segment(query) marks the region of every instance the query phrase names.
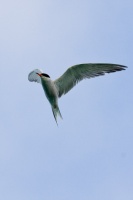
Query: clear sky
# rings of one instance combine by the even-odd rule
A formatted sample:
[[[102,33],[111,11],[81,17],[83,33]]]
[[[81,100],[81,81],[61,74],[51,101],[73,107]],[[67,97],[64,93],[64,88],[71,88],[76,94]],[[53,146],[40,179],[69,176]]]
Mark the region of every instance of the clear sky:
[[[47,1],[43,0],[0,0],[0,99],[0,200],[90,200],[133,200],[133,77],[133,0],[51,0]],[[59,126],[57,127],[49,104],[39,83],[30,83],[27,78],[30,71],[37,68],[43,69],[44,72],[50,75],[52,79],[56,79],[69,67],[76,64],[87,62],[102,62],[122,64],[128,66],[127,70],[92,79],[86,80],[80,83],[66,95],[59,100],[59,106],[64,120],[59,120]]]

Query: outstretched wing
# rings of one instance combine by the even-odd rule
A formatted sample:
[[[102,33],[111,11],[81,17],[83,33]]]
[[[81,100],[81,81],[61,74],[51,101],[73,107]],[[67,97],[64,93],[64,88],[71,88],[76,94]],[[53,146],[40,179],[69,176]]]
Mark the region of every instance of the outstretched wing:
[[[37,75],[38,72],[39,74],[43,72],[42,71],[38,69],[36,69],[34,70],[33,71],[29,73],[28,78],[29,81],[31,82],[35,81],[34,82],[42,83],[41,82],[40,76]]]
[[[54,81],[55,84],[58,90],[58,96],[60,97],[64,94],[65,94],[70,90],[80,81],[86,78],[91,78],[103,75],[106,73],[110,73],[118,71],[125,70],[126,68],[126,66],[114,64],[96,63],[88,63],[84,64],[79,64],[71,67],[67,69],[67,71],[60,77]]]

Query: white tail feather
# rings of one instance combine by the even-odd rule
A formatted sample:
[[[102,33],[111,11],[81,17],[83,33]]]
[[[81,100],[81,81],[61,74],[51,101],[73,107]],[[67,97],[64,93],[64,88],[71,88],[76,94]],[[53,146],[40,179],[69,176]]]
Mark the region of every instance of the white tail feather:
[[[58,106],[54,107],[52,107],[53,114],[56,122],[58,126],[57,120],[57,118],[59,115],[61,119],[63,119],[60,111]]]

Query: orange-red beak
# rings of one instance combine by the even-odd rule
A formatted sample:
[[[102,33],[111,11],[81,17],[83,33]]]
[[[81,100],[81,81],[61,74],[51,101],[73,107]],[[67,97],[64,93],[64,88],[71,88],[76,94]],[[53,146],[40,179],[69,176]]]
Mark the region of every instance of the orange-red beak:
[[[41,74],[37,73],[35,74],[39,75],[41,78]]]

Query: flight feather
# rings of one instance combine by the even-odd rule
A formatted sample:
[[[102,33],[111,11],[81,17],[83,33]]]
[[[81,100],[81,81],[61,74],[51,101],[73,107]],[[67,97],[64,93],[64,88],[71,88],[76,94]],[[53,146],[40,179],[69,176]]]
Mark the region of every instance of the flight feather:
[[[119,71],[124,70],[125,70],[126,66],[114,64],[107,64],[103,63],[99,64],[95,63],[88,63],[84,64],[81,64],[75,65],[67,69],[65,73],[60,77],[54,81],[55,84],[57,88],[58,92],[58,96],[60,97],[64,94],[65,94],[70,90],[80,81],[87,78],[91,78],[103,75],[106,73],[110,73]]]
[[[34,82],[41,83],[41,79],[40,76],[37,75],[37,73],[41,74],[42,72],[42,70],[36,69],[34,70],[33,71],[29,73],[28,78],[28,79],[30,82]]]

